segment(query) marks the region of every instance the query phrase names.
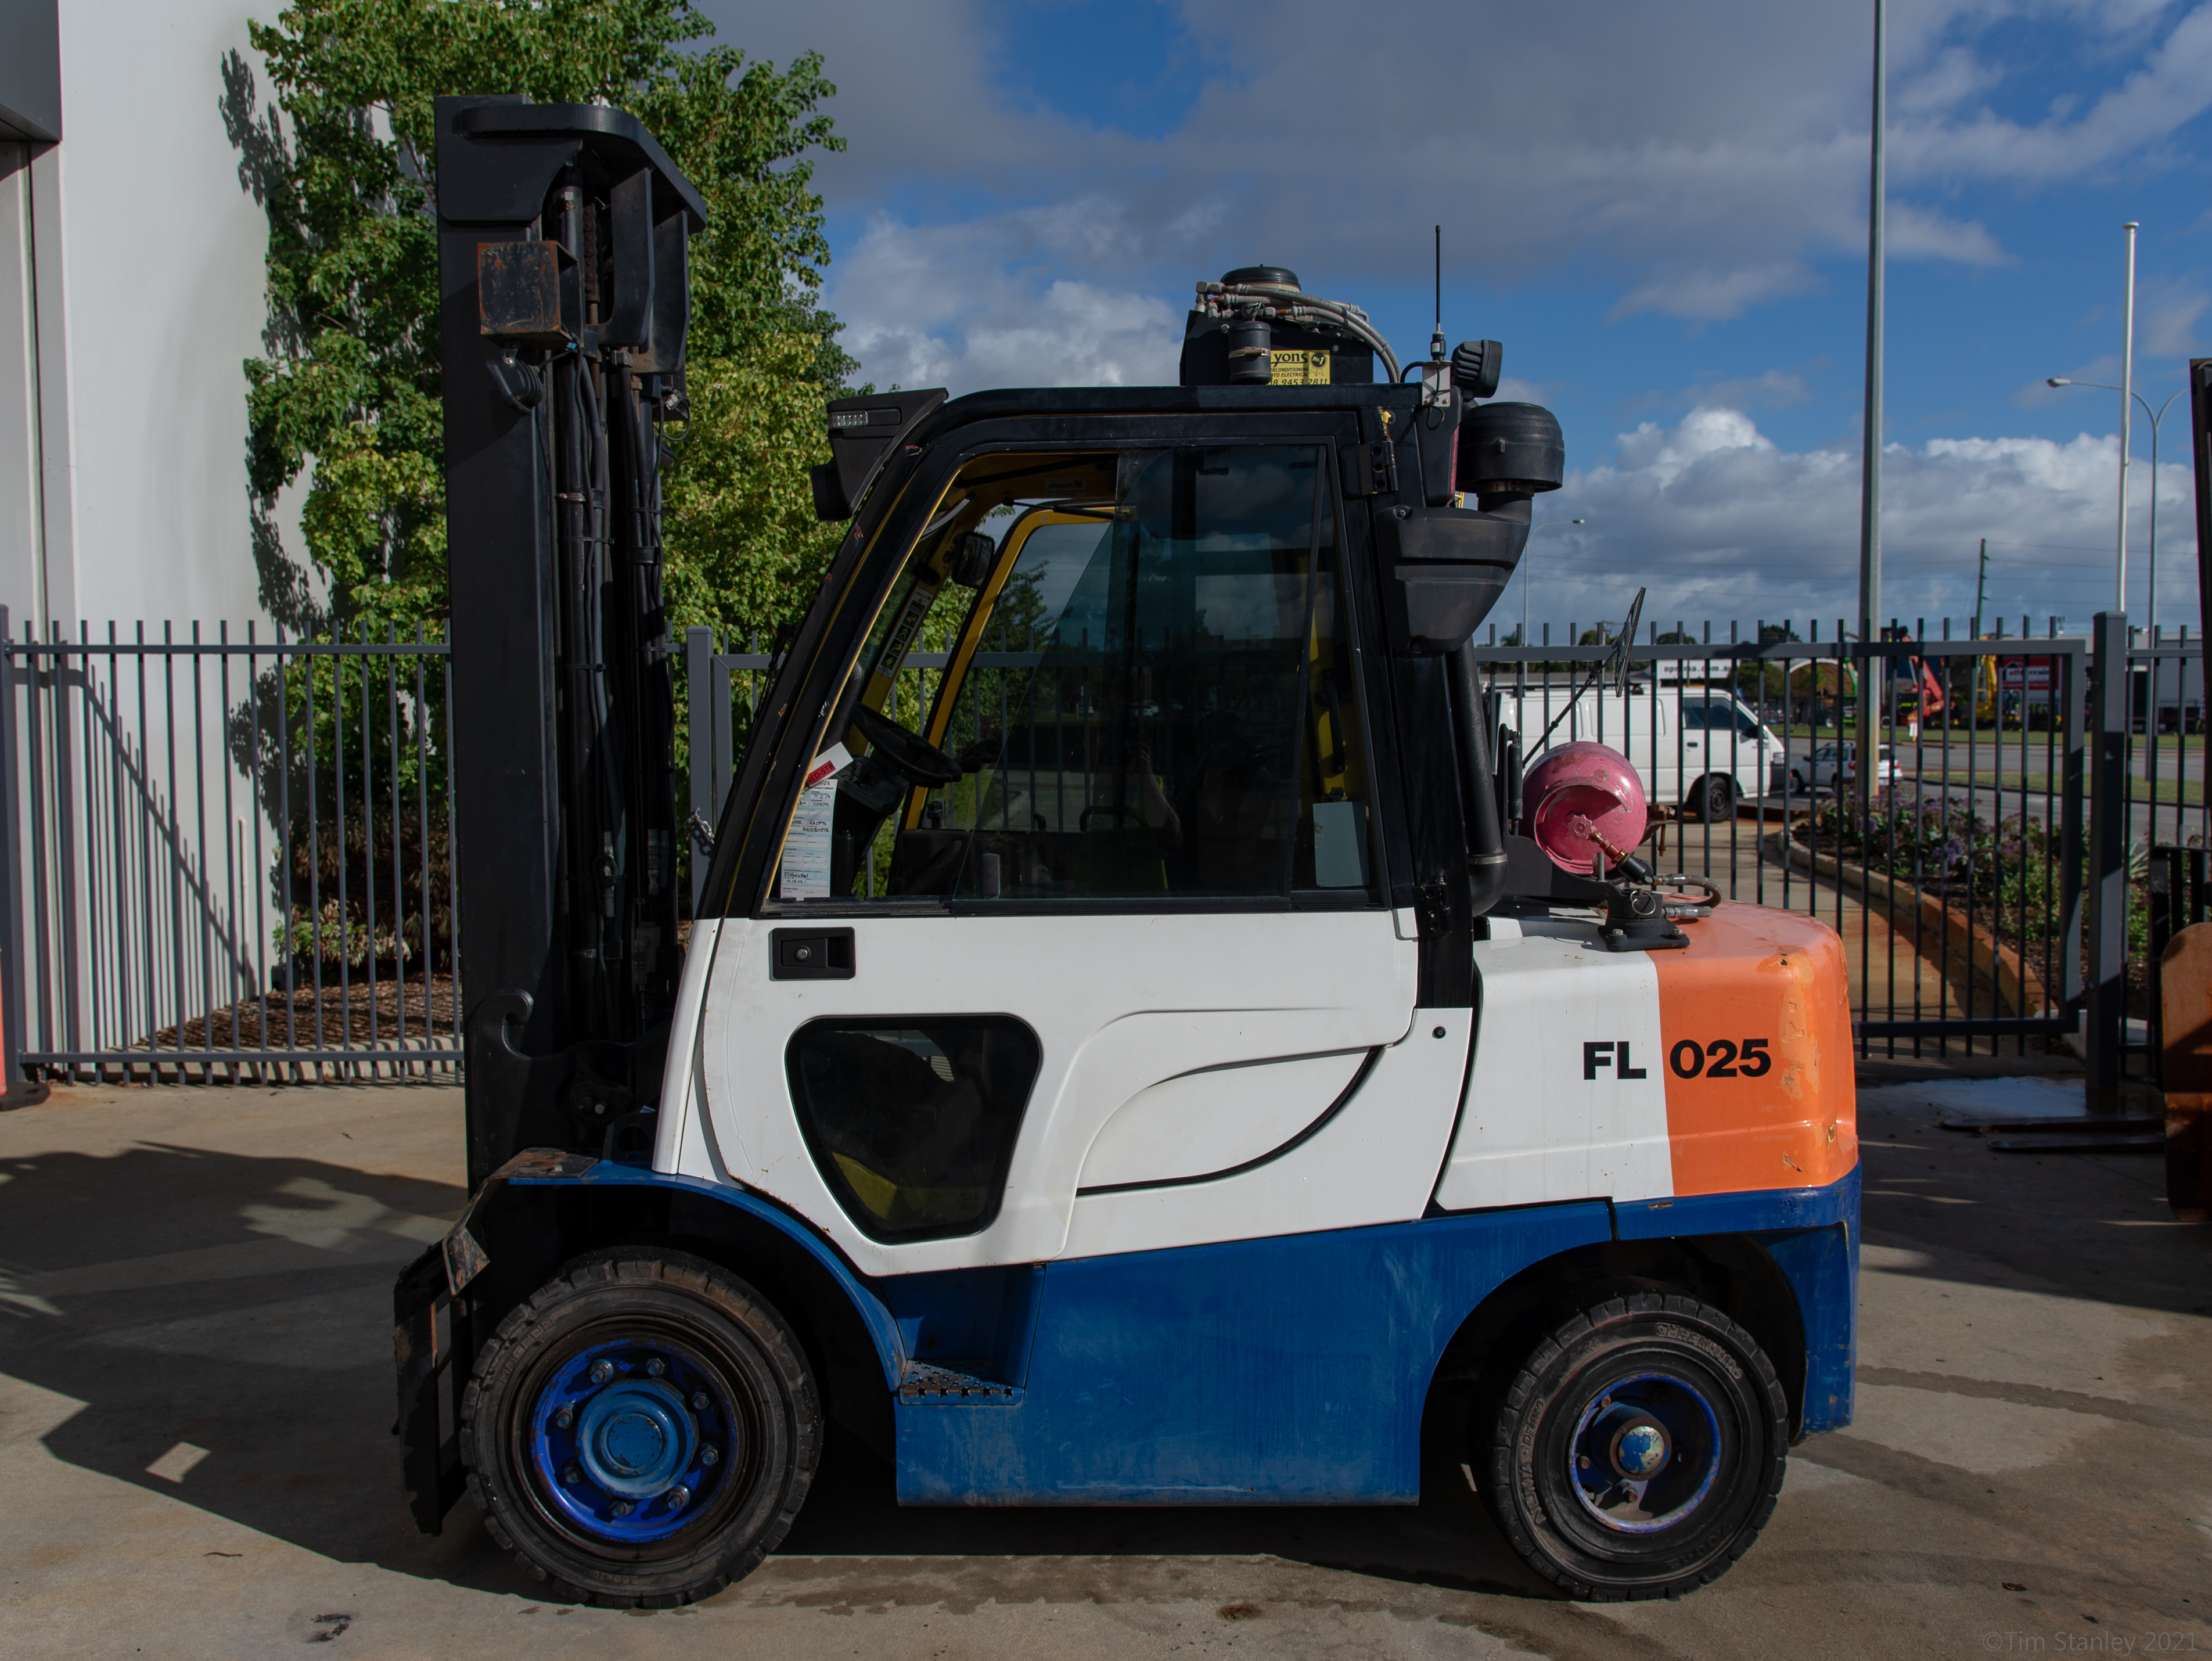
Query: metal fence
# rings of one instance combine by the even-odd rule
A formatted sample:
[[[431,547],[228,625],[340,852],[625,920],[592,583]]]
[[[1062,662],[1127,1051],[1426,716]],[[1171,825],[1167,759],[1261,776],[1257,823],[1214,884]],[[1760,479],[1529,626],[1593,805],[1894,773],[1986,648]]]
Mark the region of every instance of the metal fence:
[[[2083,1030],[2094,1071],[2115,1078],[2122,1049],[2148,1046],[2147,865],[2151,843],[2205,838],[2201,644],[2183,638],[2128,643],[2119,618],[2099,618],[2105,639],[2058,634],[1972,639],[1948,623],[1904,630],[1872,646],[1847,637],[1843,625],[1764,628],[1762,642],[1722,641],[1655,624],[1633,645],[1486,644],[1479,651],[1505,725],[1517,728],[1530,756],[1567,738],[1597,739],[1630,755],[1657,811],[1650,842],[1663,868],[1705,877],[1728,896],[1819,916],[1844,939],[1861,1050],[1886,1056],[2029,1050]],[[1875,677],[1872,800],[1862,800],[1856,697],[1861,675]],[[2124,694],[2096,674],[2099,648],[2129,666]]]
[[[425,635],[313,643],[222,627],[148,639],[144,627],[12,631],[0,610],[0,931],[5,934],[0,1012],[11,1062],[56,1077],[270,1080],[449,1072],[461,1057],[457,998],[458,898],[452,869],[448,646]]]
[[[1485,642],[1477,648],[1502,717],[1534,754],[1567,738],[1595,738],[1629,754],[1658,810],[1647,854],[1734,897],[1820,917],[1844,937],[1861,1045],[1885,1055],[2028,1049],[2087,1027],[2094,1068],[2148,1042],[2149,849],[2212,843],[2206,788],[2203,648],[2186,636],[2128,638],[2118,618],[2099,618],[2100,635],[1969,639],[1948,624],[1867,646],[1835,627],[1773,628],[1754,643],[1652,626],[1634,645]],[[87,627],[0,640],[0,1023],[15,1062],[66,1076],[300,1078],[452,1070],[459,1062],[458,890],[452,862],[448,646],[428,635],[315,643],[191,625],[186,636]],[[773,658],[697,628],[686,635],[693,899],[705,879],[703,858]],[[1869,673],[1880,691],[1872,809],[1858,800],[1855,688]],[[911,721],[929,707],[946,654],[915,652],[896,679],[897,715]],[[995,650],[972,660],[983,672],[1026,668],[1035,654]]]

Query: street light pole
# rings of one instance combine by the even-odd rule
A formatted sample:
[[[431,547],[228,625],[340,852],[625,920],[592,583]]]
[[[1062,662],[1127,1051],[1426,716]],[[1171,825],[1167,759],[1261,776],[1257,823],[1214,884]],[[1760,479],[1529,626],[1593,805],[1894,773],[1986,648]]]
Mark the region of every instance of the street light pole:
[[[2142,406],[2151,428],[2151,495],[2148,565],[2148,593],[2147,599],[2146,626],[2154,629],[2156,621],[2155,596],[2156,541],[2158,518],[2158,486],[2160,423],[2174,400],[2183,394],[2179,392],[2169,395],[2154,413],[2141,392],[2128,392],[2135,405]],[[2047,378],[2046,384],[2055,388],[2075,386],[2119,392],[2124,389],[2110,384],[2081,382],[2063,376]]]
[[[2126,279],[2124,317],[2123,402],[2118,474],[2118,545],[2115,611],[2124,614],[2126,608],[2126,575],[2129,502],[2128,493],[2132,408],[2133,343],[2136,277],[2136,249],[2139,222],[2126,222]]]
[[[1874,0],[1867,332],[1863,447],[1860,630],[1863,647],[1871,647],[1878,630],[1881,608],[1881,486],[1882,391],[1885,311],[1886,127],[1886,0]],[[1877,708],[1874,656],[1868,654],[1858,685],[1858,741],[1863,756],[1875,756],[1874,723]],[[1858,769],[1861,797],[1870,809],[1878,769],[1871,764]]]

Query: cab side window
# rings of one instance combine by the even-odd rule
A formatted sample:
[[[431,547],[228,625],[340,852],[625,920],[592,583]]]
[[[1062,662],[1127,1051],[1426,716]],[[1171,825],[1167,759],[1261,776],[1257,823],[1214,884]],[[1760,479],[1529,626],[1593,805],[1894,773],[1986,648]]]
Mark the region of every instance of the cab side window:
[[[1111,504],[1027,509],[1004,532],[1012,565],[988,596],[977,649],[933,716],[933,742],[962,761],[959,782],[915,792],[902,818],[888,890],[981,900],[1256,897],[1369,886],[1368,788],[1352,661],[1343,633],[1336,518],[1325,450],[1316,446],[1188,446],[1121,453]]]
[[[1019,1127],[1042,1059],[1035,1032],[1012,1016],[988,1016],[824,1019],[801,1025],[786,1048],[786,1074],[801,1129],[817,1165],[848,1215],[872,1238],[884,1241],[918,1240],[973,1233],[988,1226],[997,1214]]]

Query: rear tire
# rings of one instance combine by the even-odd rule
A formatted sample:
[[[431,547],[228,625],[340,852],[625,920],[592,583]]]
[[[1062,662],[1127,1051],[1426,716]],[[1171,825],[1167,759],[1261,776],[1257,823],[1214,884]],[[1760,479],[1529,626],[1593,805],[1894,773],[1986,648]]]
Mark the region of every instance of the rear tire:
[[[1709,823],[1723,821],[1734,815],[1736,792],[1733,780],[1724,775],[1709,775],[1698,779],[1690,793],[1688,808],[1692,818]]]
[[[1638,1293],[1593,1304],[1540,1339],[1477,1421],[1475,1453],[1482,1499],[1506,1539],[1533,1570],[1580,1600],[1615,1601],[1679,1596],[1716,1579],[1747,1549],[1774,1509],[1784,1477],[1788,1432],[1786,1400],[1772,1366],[1753,1337],[1722,1312],[1683,1295]]]
[[[786,1321],[754,1289],[726,1271],[688,1254],[635,1250],[582,1258],[508,1314],[479,1357],[462,1400],[459,1441],[470,1486],[492,1536],[528,1573],[583,1601],[613,1606],[673,1607],[708,1596],[751,1571],[786,1534],[804,1500],[820,1454],[823,1415],[805,1353]]]

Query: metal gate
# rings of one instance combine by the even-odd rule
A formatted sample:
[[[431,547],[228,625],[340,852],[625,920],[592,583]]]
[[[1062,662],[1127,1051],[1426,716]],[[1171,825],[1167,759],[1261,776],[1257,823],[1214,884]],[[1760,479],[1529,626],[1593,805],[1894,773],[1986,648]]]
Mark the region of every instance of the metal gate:
[[[1766,628],[1759,642],[1651,627],[1641,642],[1479,646],[1490,688],[1531,751],[1571,735],[1613,743],[1635,762],[1662,814],[1652,839],[1665,868],[1705,876],[1732,897],[1819,916],[1844,938],[1861,1048],[1886,1055],[2021,1050],[2080,1031],[2095,1080],[2116,1080],[2125,1050],[2148,1046],[2149,848],[2210,843],[2201,642],[2129,634],[2121,618],[2100,617],[2091,635],[1955,639],[1920,628],[1868,646],[1822,626]],[[290,1078],[450,1073],[460,1061],[454,783],[448,776],[450,648],[430,630],[323,643],[200,625],[7,636],[0,618],[0,1008],[9,1076]],[[709,840],[774,659],[696,628],[685,636],[694,843]],[[1880,693],[1872,807],[1856,791],[1856,686],[1869,674]],[[894,694],[908,716],[927,709],[945,654],[911,653]],[[1035,658],[995,641],[975,667],[1018,671]],[[690,890],[696,903],[706,865],[694,846]]]
[[[2116,1080],[2124,1047],[2147,1047],[2147,990],[2130,967],[2130,938],[2142,933],[2148,844],[2204,834],[2201,646],[2185,640],[2129,647],[2123,618],[2100,617],[2094,636],[1959,639],[1894,628],[1877,643],[1778,624],[1756,643],[1651,626],[1643,642],[1574,644],[1483,645],[1477,650],[1501,714],[1533,756],[1547,744],[1591,738],[1628,753],[1659,811],[1651,841],[1663,868],[1705,877],[1729,897],[1818,916],[1844,937],[1861,1052],[1916,1056],[2026,1050],[2078,1031],[2100,1080]],[[1868,756],[1859,745],[1856,708],[1860,677],[1874,676],[1879,715]],[[2096,672],[2099,662],[2129,664],[2126,695]],[[2131,709],[2172,729],[2141,743]],[[1860,768],[1875,769],[1870,802],[1860,795]]]
[[[413,638],[315,642],[191,625],[186,638],[87,625],[13,638],[0,610],[0,1006],[9,1068],[74,1078],[293,1079],[449,1073],[459,1060],[458,895],[452,866],[448,646],[418,626]]]

